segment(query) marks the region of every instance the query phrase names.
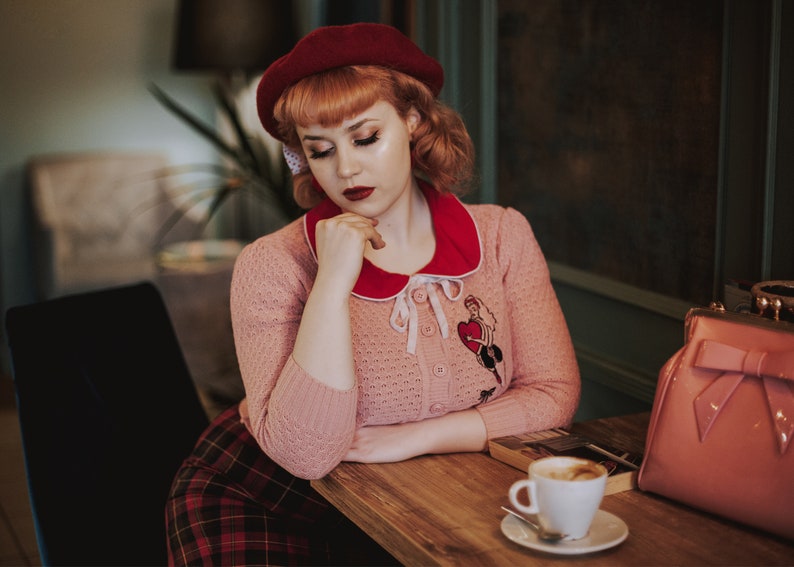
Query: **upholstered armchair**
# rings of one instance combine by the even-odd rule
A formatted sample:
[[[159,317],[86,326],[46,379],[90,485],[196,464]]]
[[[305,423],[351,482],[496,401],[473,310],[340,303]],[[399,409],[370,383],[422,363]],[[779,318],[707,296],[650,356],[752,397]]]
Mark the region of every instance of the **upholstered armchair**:
[[[28,177],[33,218],[33,246],[39,295],[42,299],[132,282],[156,279],[156,236],[174,207],[165,189],[167,178],[162,174],[167,164],[165,156],[155,153],[117,152],[64,154],[35,157],[28,162]],[[186,218],[168,237],[171,241],[191,236]]]

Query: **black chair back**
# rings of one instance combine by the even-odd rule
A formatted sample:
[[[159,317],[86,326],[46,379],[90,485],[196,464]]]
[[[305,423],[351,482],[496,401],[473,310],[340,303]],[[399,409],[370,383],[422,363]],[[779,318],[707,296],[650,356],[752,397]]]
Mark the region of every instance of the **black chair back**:
[[[59,565],[163,565],[167,562],[164,517],[165,502],[173,476],[208,423],[160,294],[152,284],[145,283],[60,298],[7,310],[6,323],[34,519],[43,564]]]

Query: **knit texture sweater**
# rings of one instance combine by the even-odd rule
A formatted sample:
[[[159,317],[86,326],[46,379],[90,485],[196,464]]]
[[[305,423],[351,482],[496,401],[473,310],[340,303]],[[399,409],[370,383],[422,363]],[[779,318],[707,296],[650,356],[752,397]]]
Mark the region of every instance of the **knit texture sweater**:
[[[247,398],[241,405],[242,420],[265,452],[276,462],[300,478],[321,478],[343,460],[357,427],[430,419],[455,411],[476,407],[484,422],[489,438],[561,426],[571,422],[580,396],[579,373],[567,327],[550,281],[547,264],[527,220],[517,210],[491,205],[465,205],[452,195],[442,195],[423,183],[423,190],[432,214],[436,238],[436,255],[422,271],[409,275],[387,273],[366,261],[349,301],[357,386],[346,392],[327,386],[303,370],[291,355],[301,315],[317,271],[313,229],[317,222],[340,212],[329,199],[289,225],[248,245],[236,261],[231,291],[231,311],[237,354]],[[334,321],[327,321],[329,334],[334,332]]]

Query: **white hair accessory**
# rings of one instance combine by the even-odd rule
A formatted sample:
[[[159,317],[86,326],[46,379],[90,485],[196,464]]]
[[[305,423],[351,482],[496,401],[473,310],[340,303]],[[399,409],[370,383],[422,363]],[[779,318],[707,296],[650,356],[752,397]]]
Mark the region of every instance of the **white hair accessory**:
[[[302,151],[296,151],[290,148],[286,145],[282,145],[282,150],[287,164],[293,176],[309,171],[309,165],[307,159]]]

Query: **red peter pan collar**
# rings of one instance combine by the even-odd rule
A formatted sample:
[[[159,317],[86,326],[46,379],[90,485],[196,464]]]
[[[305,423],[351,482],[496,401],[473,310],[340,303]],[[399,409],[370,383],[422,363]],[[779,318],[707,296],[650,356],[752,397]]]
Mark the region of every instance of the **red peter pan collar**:
[[[482,256],[480,236],[475,222],[470,213],[454,195],[440,193],[427,183],[419,180],[419,184],[428,204],[433,221],[436,239],[436,251],[430,262],[415,275],[441,279],[454,278],[461,278],[477,271],[480,265]],[[364,258],[361,273],[353,290],[353,294],[365,299],[378,300],[387,300],[395,297],[405,290],[412,276],[384,271]],[[316,250],[315,227],[320,220],[331,218],[341,213],[341,209],[328,198],[304,215],[304,230],[307,241],[316,260]]]

